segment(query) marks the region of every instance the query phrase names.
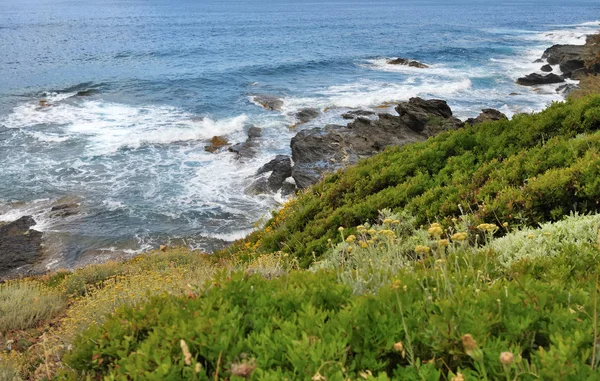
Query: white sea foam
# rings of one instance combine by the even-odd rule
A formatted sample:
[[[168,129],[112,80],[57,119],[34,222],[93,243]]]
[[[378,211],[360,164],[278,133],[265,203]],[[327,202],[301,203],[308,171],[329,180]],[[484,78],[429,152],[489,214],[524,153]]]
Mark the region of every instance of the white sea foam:
[[[188,141],[209,139],[216,135],[226,135],[242,129],[247,119],[245,115],[219,120],[207,118],[198,118],[175,107],[155,106],[135,106],[97,101],[86,101],[79,103],[57,103],[48,107],[40,107],[37,103],[32,102],[18,106],[2,122],[6,127],[23,129],[38,128],[46,126],[57,126],[61,128],[62,134],[40,132],[39,130],[28,132],[36,139],[46,142],[61,142],[73,137],[82,137],[88,140],[90,153],[95,154],[109,154],[121,148],[136,148],[148,144],[165,144]]]

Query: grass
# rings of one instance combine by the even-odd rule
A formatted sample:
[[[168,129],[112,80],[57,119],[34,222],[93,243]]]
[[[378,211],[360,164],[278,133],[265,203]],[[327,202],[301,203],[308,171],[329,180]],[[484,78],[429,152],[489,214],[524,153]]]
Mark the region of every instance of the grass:
[[[16,281],[0,284],[0,332],[5,332],[15,330],[22,330],[30,328],[40,322],[51,318],[65,306],[65,297],[37,282],[28,282]]]

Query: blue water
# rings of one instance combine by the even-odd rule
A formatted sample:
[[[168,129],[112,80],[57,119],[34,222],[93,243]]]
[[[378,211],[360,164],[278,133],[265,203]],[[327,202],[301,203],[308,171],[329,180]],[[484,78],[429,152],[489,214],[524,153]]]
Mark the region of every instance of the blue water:
[[[87,257],[102,258],[171,242],[210,250],[251,230],[252,224],[282,200],[278,195],[251,196],[243,192],[253,172],[277,153],[288,153],[295,112],[304,107],[318,107],[324,113],[301,129],[340,121],[339,115],[349,108],[370,108],[415,96],[444,98],[460,118],[475,116],[481,108],[496,107],[508,114],[536,111],[561,98],[552,88],[530,89],[517,86],[513,80],[540,67],[532,62],[552,43],[584,43],[583,36],[599,28],[600,4],[593,0],[555,1],[306,1],[80,0],[1,0],[0,13],[0,220],[10,220],[24,214],[33,214],[55,250],[54,266],[71,265]],[[237,162],[229,152],[210,154],[203,149],[213,135],[225,135],[232,143],[243,141],[250,124],[264,128],[259,153],[254,159]],[[65,197],[81,204],[79,215],[58,219],[47,213],[52,204]],[[270,94],[284,99],[283,111],[266,111],[250,101],[255,94]],[[386,58],[401,56],[431,64],[428,70],[387,66]],[[95,90],[88,98],[74,96],[78,90]],[[48,100],[53,106],[39,108],[40,99]]]

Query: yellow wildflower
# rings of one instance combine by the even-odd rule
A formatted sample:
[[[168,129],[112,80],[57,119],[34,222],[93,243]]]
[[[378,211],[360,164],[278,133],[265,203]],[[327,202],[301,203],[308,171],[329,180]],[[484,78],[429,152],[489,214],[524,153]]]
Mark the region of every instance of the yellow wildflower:
[[[417,247],[416,245],[415,252],[418,254],[428,254],[430,251],[430,247],[422,245],[418,245]]]
[[[465,232],[460,232],[453,234],[451,237],[452,240],[457,241],[462,241],[466,240],[467,236],[467,233]]]
[[[354,235],[350,235],[346,238],[346,242],[351,243],[352,243],[356,240],[356,236]]]
[[[384,219],[383,223],[386,224],[390,224],[394,221],[390,218],[385,218],[387,219]]]
[[[447,247],[449,244],[449,240],[445,239],[442,239],[438,241],[438,246],[441,247]]]

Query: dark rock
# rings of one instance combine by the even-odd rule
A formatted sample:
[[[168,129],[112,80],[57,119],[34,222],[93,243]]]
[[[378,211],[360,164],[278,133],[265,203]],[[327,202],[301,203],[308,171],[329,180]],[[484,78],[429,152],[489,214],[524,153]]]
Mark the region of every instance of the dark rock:
[[[376,114],[372,111],[362,110],[354,110],[343,114],[340,116],[344,119],[354,119],[359,116],[369,116],[374,115]]]
[[[554,69],[550,66],[552,65],[546,64],[541,67],[541,71],[546,72],[552,72],[553,70]]]
[[[314,119],[319,116],[320,112],[318,109],[312,108],[306,108],[301,110],[296,114],[296,118],[297,118],[299,122],[298,124],[301,124],[306,123]]]
[[[83,97],[90,96],[99,93],[99,91],[95,89],[87,89],[85,90],[81,90],[76,93],[76,96]]]
[[[403,58],[398,58],[394,59],[391,59],[387,61],[388,64],[395,65],[403,65],[411,67],[420,68],[429,68],[429,66],[420,62]]]
[[[585,72],[585,65],[583,60],[568,60],[563,62],[559,65],[560,69],[565,77],[570,78],[577,72],[584,74]]]
[[[520,85],[527,86],[534,86],[539,85],[559,83],[564,82],[563,78],[553,73],[545,75],[537,74],[538,73],[533,73],[523,77],[519,78],[516,82]]]
[[[283,196],[288,196],[293,194],[296,193],[297,189],[295,182],[296,181],[290,182],[286,180],[283,184],[281,188],[281,192]]]
[[[215,136],[210,140],[210,144],[207,146],[205,146],[205,151],[213,153],[217,151],[230,143],[228,143],[227,139],[221,136]]]
[[[546,49],[542,56],[542,59],[546,59],[550,65],[555,65],[560,64],[567,61],[574,60],[582,60],[583,53],[584,49],[584,45],[555,45],[547,49]]]
[[[0,279],[14,274],[15,270],[32,265],[39,260],[41,255],[42,233],[38,231],[31,229],[36,224],[32,217],[28,216],[24,216],[17,220],[0,227]]]
[[[453,130],[464,126],[463,122],[452,116],[452,111],[445,101],[441,100],[424,100],[420,98],[412,98],[406,103],[401,103],[395,108],[404,124],[417,133],[421,133],[428,137],[436,134],[442,131],[449,130]]]
[[[229,147],[228,151],[236,154],[237,155],[237,159],[245,158],[249,158],[255,155],[256,154],[256,150],[253,144],[246,141],[247,142],[238,143]]]
[[[257,138],[261,137],[262,133],[262,129],[258,127],[252,126],[251,126],[248,131],[248,138],[251,139]]]
[[[564,94],[562,95],[567,96],[570,94],[574,91],[580,88],[579,87],[579,86],[575,84],[564,84],[556,88],[556,92],[559,93]]]
[[[272,160],[264,165],[256,172],[256,176],[260,178],[250,187],[256,192],[263,193],[268,190],[269,191],[275,192],[282,188],[284,183],[292,174],[292,166],[290,157],[285,155],[278,155]],[[262,175],[270,172],[269,178],[259,177]]]
[[[508,119],[505,114],[497,110],[493,109],[483,109],[480,115],[475,118],[471,118],[467,119],[465,123],[472,125],[475,125],[490,121],[504,120]]]
[[[75,202],[68,202],[66,203],[62,203],[52,206],[50,213],[51,217],[66,217],[79,214],[79,203]]]
[[[513,92],[508,95],[510,96],[516,96],[521,94],[519,93]]]
[[[542,59],[537,59],[533,62],[536,63],[541,63],[545,61]]]
[[[256,95],[253,97],[253,101],[259,104],[263,107],[268,110],[275,111],[280,111],[283,105],[283,101],[275,96],[267,95]]]
[[[301,131],[291,140],[292,157],[294,164],[292,175],[299,189],[305,188],[317,182],[324,173],[333,171],[357,163],[360,159],[372,156],[380,152],[389,146],[399,146],[410,143],[421,141],[444,130],[454,129],[464,126],[463,122],[453,117],[451,111],[446,102],[439,100],[428,101],[418,98],[412,98],[406,103],[400,103],[396,108],[399,116],[388,114],[379,114],[379,119],[373,120],[359,116],[346,126],[334,125],[328,125],[323,128],[314,128]]]

